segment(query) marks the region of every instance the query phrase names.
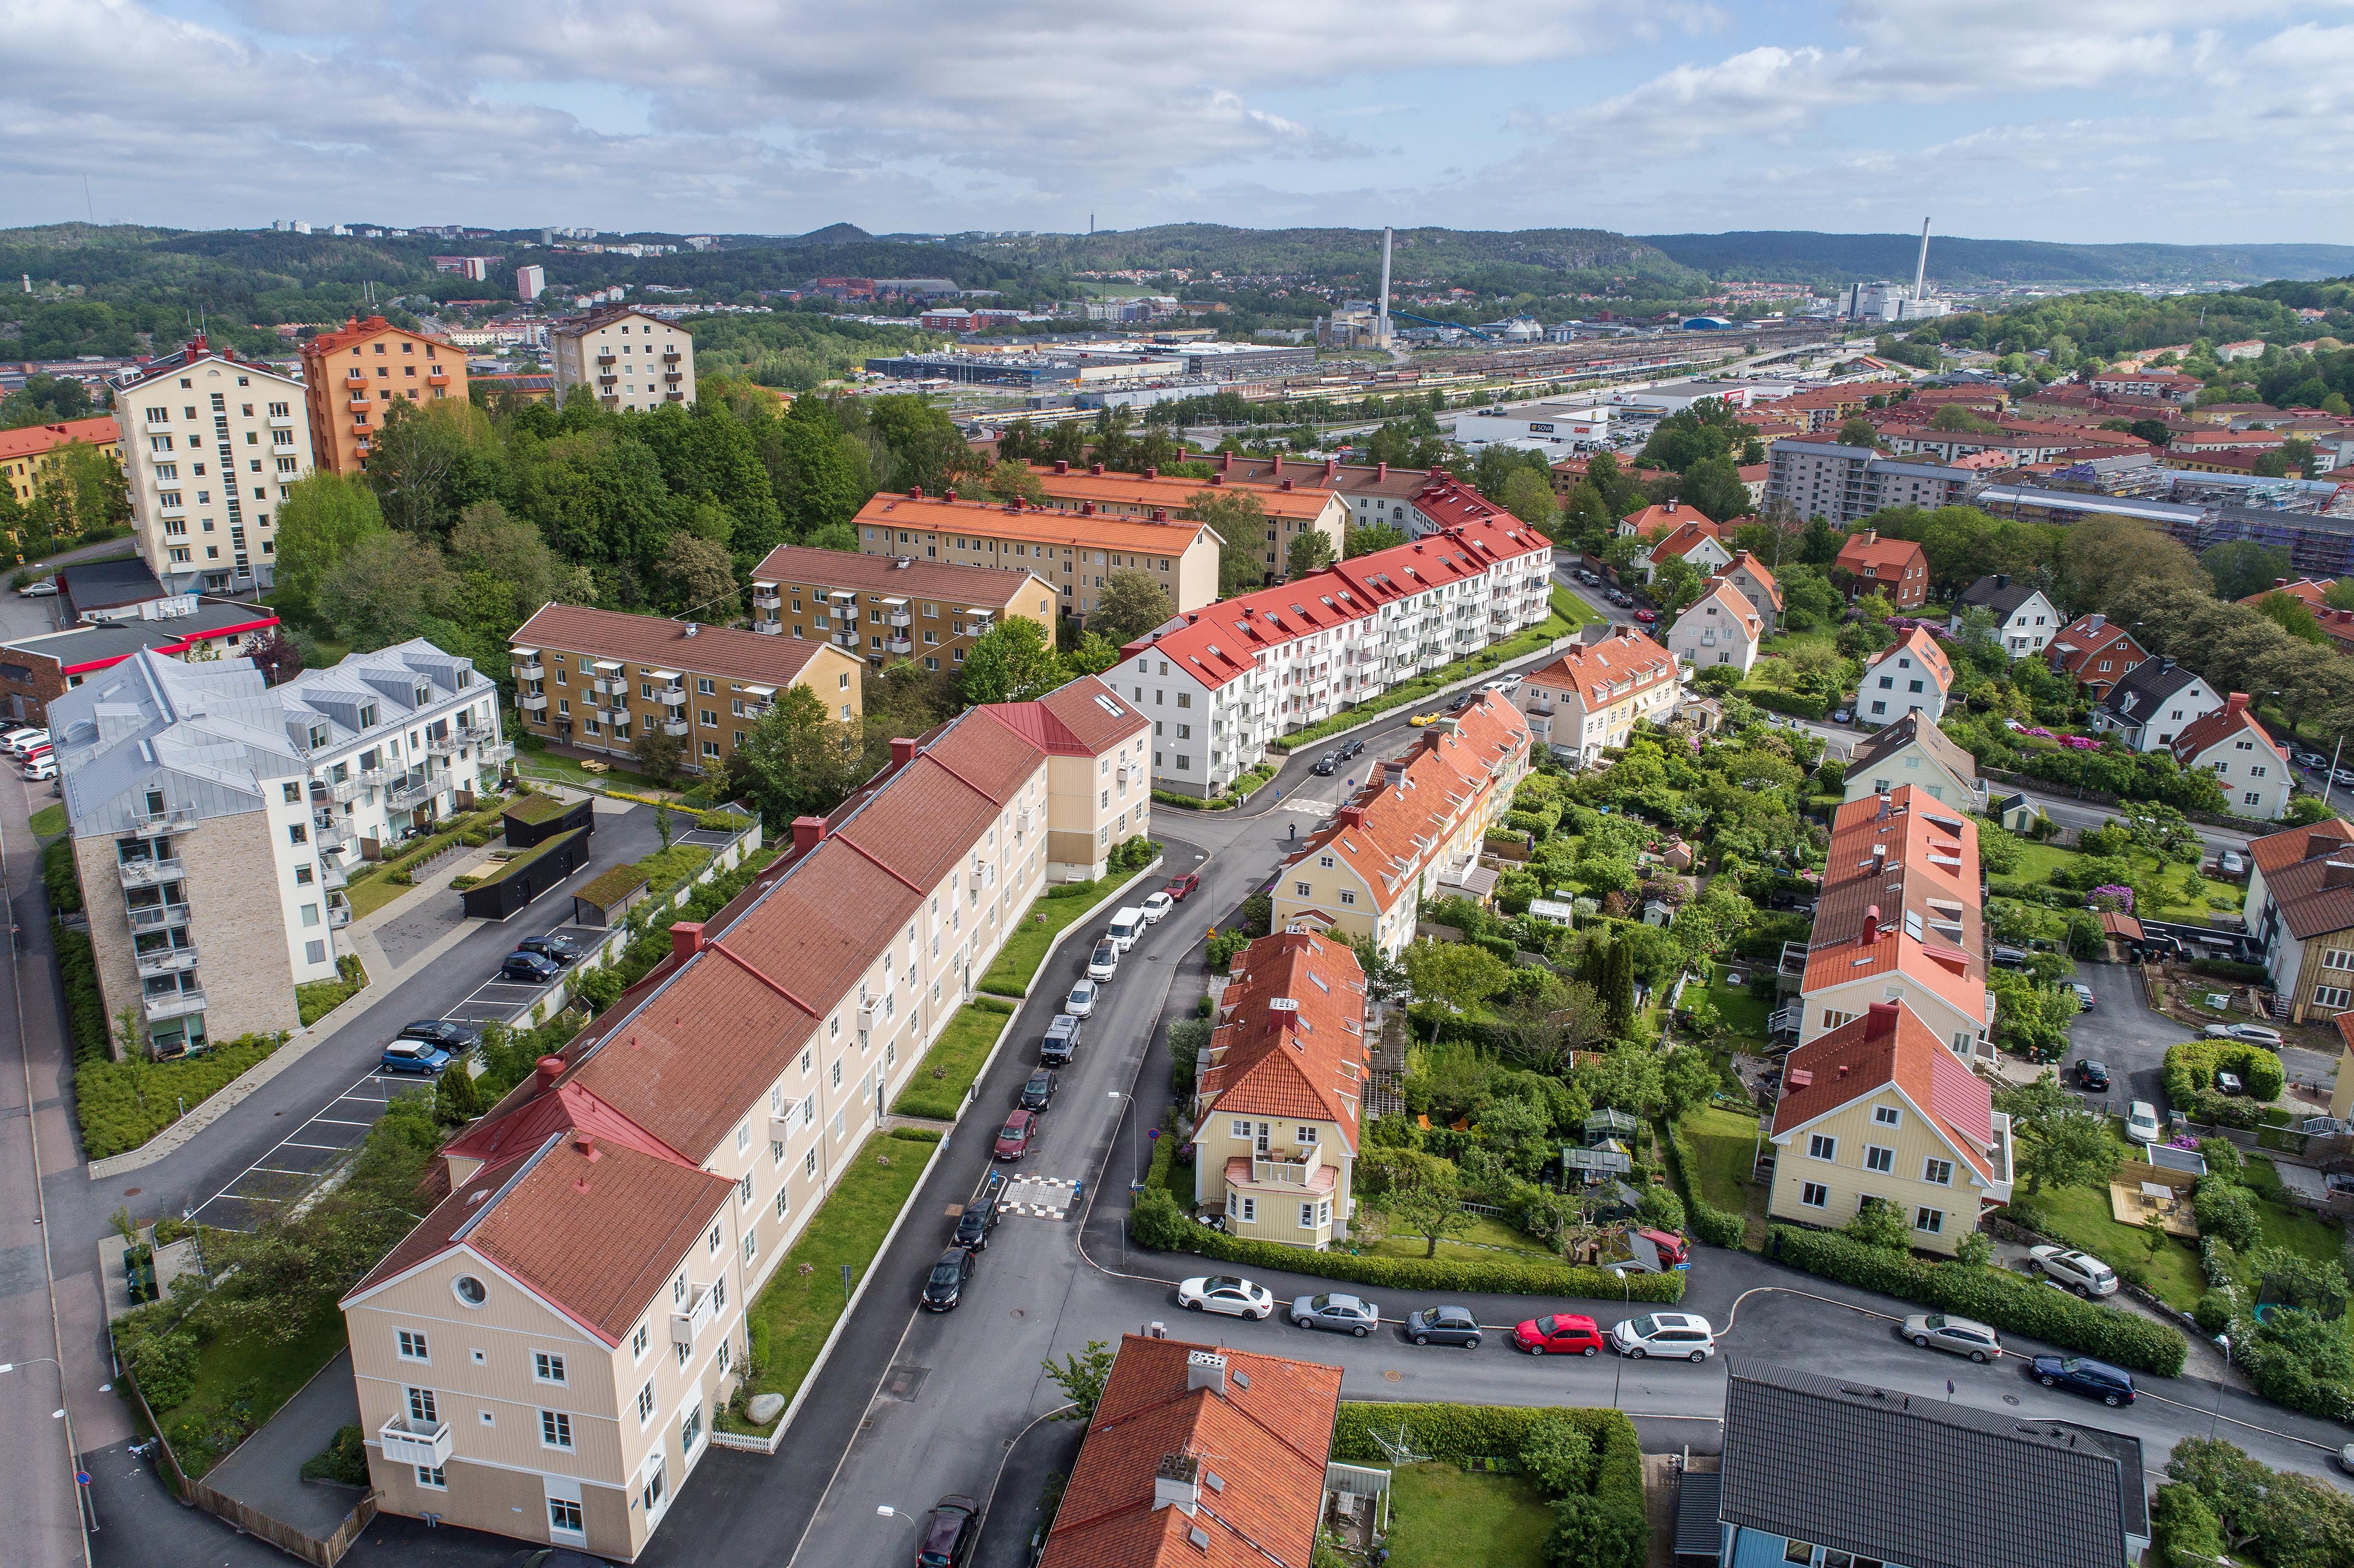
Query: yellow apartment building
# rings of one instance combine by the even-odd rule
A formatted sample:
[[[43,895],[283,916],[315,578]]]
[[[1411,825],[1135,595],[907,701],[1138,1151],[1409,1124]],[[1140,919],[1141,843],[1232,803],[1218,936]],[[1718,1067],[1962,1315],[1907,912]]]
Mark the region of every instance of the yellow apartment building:
[[[1009,619],[1030,619],[1053,641],[1057,590],[1035,571],[787,546],[769,552],[752,574],[752,629],[758,632],[832,642],[877,668],[907,658],[931,673],[960,667],[973,641]]]
[[[861,553],[1030,571],[1057,589],[1058,613],[1083,620],[1093,611],[1108,578],[1115,571],[1131,569],[1147,573],[1167,592],[1176,614],[1199,609],[1218,599],[1220,541],[1209,525],[1174,519],[1174,513],[1134,521],[1091,511],[1092,503],[1067,513],[1015,501],[1005,504],[959,499],[953,492],[936,498],[914,490],[905,494],[876,494],[854,518]]]

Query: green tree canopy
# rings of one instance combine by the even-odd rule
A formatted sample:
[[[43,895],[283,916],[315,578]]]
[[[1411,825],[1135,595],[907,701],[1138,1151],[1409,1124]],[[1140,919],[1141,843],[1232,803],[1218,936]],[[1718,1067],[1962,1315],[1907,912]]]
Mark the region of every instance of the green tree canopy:
[[[968,704],[1026,701],[1039,696],[1063,683],[1063,669],[1052,642],[1035,622],[1019,617],[1004,620],[975,641],[969,649],[960,676],[961,693]]]
[[[1088,630],[1097,630],[1116,647],[1143,636],[1168,621],[1176,614],[1171,597],[1153,574],[1136,568],[1119,568],[1110,574],[1097,597],[1097,609],[1087,620]]]

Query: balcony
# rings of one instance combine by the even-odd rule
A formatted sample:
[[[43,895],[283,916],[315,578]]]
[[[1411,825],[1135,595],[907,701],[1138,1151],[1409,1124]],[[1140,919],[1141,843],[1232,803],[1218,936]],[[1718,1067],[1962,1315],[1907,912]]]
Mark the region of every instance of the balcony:
[[[130,928],[135,933],[148,933],[186,925],[192,916],[189,907],[186,903],[133,907],[128,911]]]
[[[527,713],[545,713],[548,705],[547,697],[542,693],[525,693],[518,695],[518,708]]]
[[[141,858],[117,863],[121,885],[125,888],[143,888],[183,878],[185,874],[182,863],[176,859]]]
[[[896,636],[885,639],[884,645],[886,651],[892,653],[903,655],[910,653],[912,650],[912,643],[910,639],[905,636]]]
[[[667,736],[674,738],[686,736],[690,732],[691,725],[685,718],[665,719],[662,725],[663,731]]]
[[[427,377],[428,385],[434,387],[446,387],[449,383],[449,375],[446,371],[429,370]]]
[[[782,596],[777,588],[756,584],[751,599],[755,607],[772,609],[780,608]]]
[[[1315,1178],[1321,1167],[1318,1157],[1312,1152],[1304,1154],[1267,1151],[1254,1154],[1251,1160],[1250,1179],[1254,1183],[1292,1185],[1306,1187],[1315,1184]]]
[[[663,363],[666,366],[677,365],[681,359],[681,354],[675,350],[669,350],[664,352],[662,357]]]
[[[692,1287],[692,1295],[686,1308],[672,1313],[672,1340],[674,1345],[693,1346],[701,1331],[711,1323],[716,1311],[715,1290],[711,1284]]]
[[[912,615],[908,610],[901,609],[893,611],[887,617],[887,622],[892,628],[907,629],[912,627]]]
[[[501,741],[482,747],[478,759],[482,766],[499,766],[514,758],[515,751],[514,743],[506,741]]]
[[[752,624],[752,630],[758,633],[768,635],[781,635],[783,629],[780,621],[773,619],[768,620],[756,620]]]
[[[398,1414],[389,1418],[378,1431],[383,1454],[388,1462],[436,1469],[444,1467],[451,1451],[451,1431],[447,1422],[426,1422]]]
[[[663,378],[665,383],[675,385],[683,380],[681,373],[673,372],[664,372]]]
[[[606,695],[626,696],[629,693],[630,683],[626,677],[600,677],[591,682],[592,690],[597,694]]]
[[[331,817],[321,816],[313,818],[313,837],[318,847],[323,851],[339,851],[348,847],[354,842],[355,835],[350,827],[345,822]]]
[[[595,357],[596,364],[601,367],[613,367],[617,363],[618,356],[610,351],[600,351]]]
[[[833,633],[832,639],[837,645],[846,649],[855,650],[860,646],[861,635],[855,629]]]
[[[355,799],[369,787],[363,775],[352,774],[342,779],[312,782],[311,793],[313,802],[345,803]]]
[[[476,733],[468,729],[459,729],[439,736],[428,736],[428,749],[431,755],[448,757],[472,747],[477,738]]]
[[[323,886],[331,891],[345,889],[348,885],[348,878],[338,861],[327,857],[320,862],[320,880]]]
[[[201,988],[149,993],[143,998],[144,1016],[152,1023],[201,1012],[206,1008],[206,996]]]
[[[534,661],[515,666],[513,673],[514,678],[518,680],[538,681],[546,678],[545,665],[535,659]]]
[[[387,805],[394,810],[410,809],[431,799],[437,791],[436,782],[431,778],[420,775],[411,777],[393,786],[387,792]]]
[[[270,416],[267,422],[271,429],[292,429],[295,421],[290,414],[286,416]]]
[[[352,916],[351,907],[347,905],[331,905],[328,909],[328,923],[331,929],[340,929],[349,926]]]
[[[178,948],[163,948],[134,954],[137,972],[143,977],[175,974],[194,969],[197,961],[197,948],[194,945]]]
[[[372,408],[374,401],[364,392],[356,392],[349,398],[347,407],[355,412]]]
[[[166,806],[158,810],[144,810],[133,812],[131,819],[133,827],[140,832],[150,833],[190,828],[196,825],[199,818],[198,809],[192,805]]]

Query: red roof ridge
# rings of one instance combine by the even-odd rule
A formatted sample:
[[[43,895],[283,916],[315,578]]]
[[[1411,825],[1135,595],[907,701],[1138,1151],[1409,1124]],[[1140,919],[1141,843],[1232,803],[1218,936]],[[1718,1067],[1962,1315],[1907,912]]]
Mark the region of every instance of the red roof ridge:
[[[927,890],[861,844],[848,837],[845,831],[836,830],[830,837],[846,846],[912,891],[921,895],[927,894]]]

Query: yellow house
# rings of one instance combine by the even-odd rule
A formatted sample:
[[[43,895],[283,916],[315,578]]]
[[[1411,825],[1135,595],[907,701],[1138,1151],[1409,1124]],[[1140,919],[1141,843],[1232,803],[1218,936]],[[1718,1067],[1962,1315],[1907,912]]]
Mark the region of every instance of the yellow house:
[[[1893,1001],[1871,1003],[1864,1014],[1789,1053],[1770,1135],[1776,1150],[1768,1213],[1775,1219],[1836,1229],[1873,1202],[1892,1206],[1907,1221],[1913,1247],[1950,1255],[1978,1225],[1982,1210],[2009,1202],[2013,1175],[2009,1118],[1992,1108],[1990,1087],[1907,1009]]]
[[[1555,753],[1573,758],[1623,745],[1637,721],[1663,722],[1674,715],[1681,700],[1678,662],[1666,649],[1636,629],[1595,622],[1583,630],[1580,643],[1525,678],[1515,697],[1539,743],[1550,746]]]
[[[1371,1055],[1364,1033],[1363,973],[1347,943],[1311,932],[1278,932],[1252,943],[1235,960],[1210,1044],[1201,1054],[1194,1102],[1196,1209],[1222,1213],[1234,1234],[1320,1250],[1348,1234],[1353,1164]]]
[[[2330,1117],[2342,1122],[2354,1118],[2354,1013],[2340,1013],[2337,1021],[2342,1042],[2341,1052],[2330,1104]]]

